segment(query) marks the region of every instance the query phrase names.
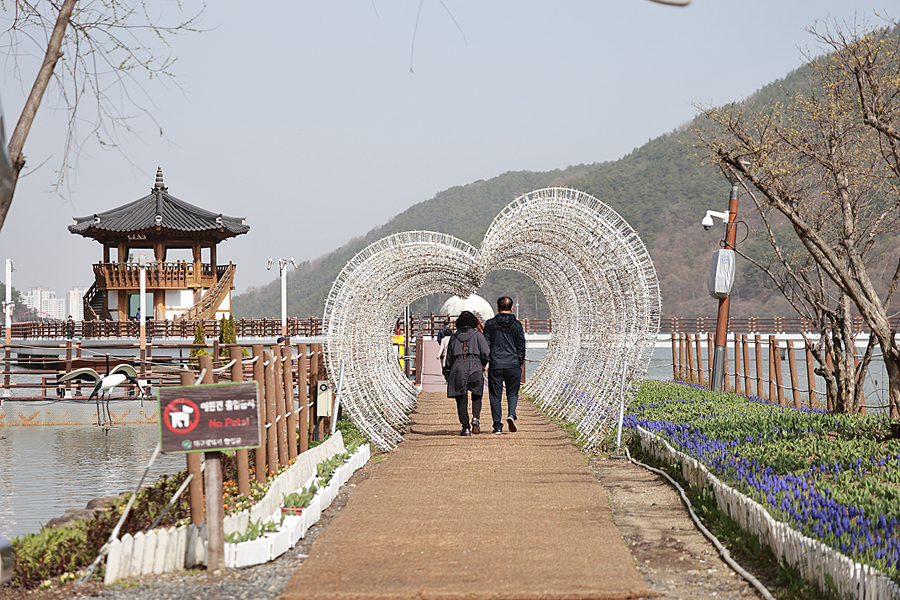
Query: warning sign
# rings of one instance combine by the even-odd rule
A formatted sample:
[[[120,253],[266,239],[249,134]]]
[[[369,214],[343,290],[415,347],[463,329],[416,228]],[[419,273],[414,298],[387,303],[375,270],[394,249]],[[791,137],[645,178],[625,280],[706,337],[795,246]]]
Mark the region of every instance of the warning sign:
[[[163,453],[208,451],[244,448],[257,448],[260,444],[260,408],[257,382],[251,382],[157,388],[160,419],[160,439]]]

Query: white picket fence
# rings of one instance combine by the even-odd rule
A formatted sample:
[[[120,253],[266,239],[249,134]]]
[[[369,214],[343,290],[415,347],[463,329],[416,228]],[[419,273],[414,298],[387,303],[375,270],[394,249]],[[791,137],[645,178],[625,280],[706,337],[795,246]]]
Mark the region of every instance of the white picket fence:
[[[774,554],[799,571],[803,577],[818,584],[822,590],[827,590],[826,575],[830,576],[840,596],[868,600],[900,600],[900,587],[880,571],[867,565],[860,564],[820,542],[802,534],[787,524],[776,520],[762,505],[722,482],[697,460],[675,449],[664,439],[643,428],[638,427],[641,446],[653,456],[670,464],[680,462],[683,477],[687,482],[700,488],[712,488],[718,508],[738,523],[743,530],[756,536],[771,548]]]
[[[107,558],[105,581],[107,585],[120,580],[145,575],[172,572],[206,563],[206,523],[198,527],[194,525],[154,530],[134,535],[127,534],[111,543]],[[370,454],[369,445],[364,445],[357,450],[347,463],[336,470],[331,482],[318,493],[302,516],[287,516],[279,530],[255,541],[236,544],[226,544],[225,552],[226,566],[231,567],[247,566],[272,560],[294,545],[319,518],[323,509],[330,505],[339,488],[354,472],[368,461]],[[225,534],[245,531],[250,520],[262,522],[280,518],[280,508],[284,494],[296,491],[313,480],[319,463],[345,451],[341,433],[337,432],[322,444],[299,455],[294,463],[272,483],[265,497],[249,509],[224,518],[223,529]]]

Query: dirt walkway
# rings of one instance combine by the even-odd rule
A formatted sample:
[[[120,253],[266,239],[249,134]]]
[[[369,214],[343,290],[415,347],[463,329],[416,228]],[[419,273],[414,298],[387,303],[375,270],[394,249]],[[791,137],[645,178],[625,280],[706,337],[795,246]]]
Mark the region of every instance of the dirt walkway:
[[[604,491],[564,432],[525,401],[519,405],[519,433],[499,435],[484,433],[467,438],[458,437],[454,403],[440,393],[422,393],[406,439],[360,487],[342,512],[319,537],[282,596],[285,600],[316,599],[456,598],[479,599],[568,599],[636,598],[656,595],[645,584],[614,525]],[[490,421],[488,410],[482,419]]]

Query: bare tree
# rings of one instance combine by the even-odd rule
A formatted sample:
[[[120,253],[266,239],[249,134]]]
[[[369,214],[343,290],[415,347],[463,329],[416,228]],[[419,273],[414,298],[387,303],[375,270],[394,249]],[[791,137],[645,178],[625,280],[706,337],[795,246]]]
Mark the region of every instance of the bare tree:
[[[831,341],[844,339],[851,302],[870,328],[881,349],[888,375],[892,418],[900,418],[900,352],[888,313],[900,276],[900,261],[893,265],[888,283],[882,286],[871,267],[879,239],[900,230],[900,102],[897,79],[900,68],[900,39],[896,25],[887,28],[849,33],[841,26],[816,26],[809,31],[830,54],[809,61],[808,89],[787,94],[784,101],[762,111],[751,103],[704,111],[713,126],[698,133],[699,142],[716,163],[737,173],[758,191],[761,214],[773,209],[785,219],[811,262],[805,273],[811,281],[805,282],[801,273],[787,274],[796,290],[819,277],[818,291],[808,296],[807,303],[814,312],[823,316],[834,332]],[[850,386],[847,360],[832,374]]]
[[[861,362],[855,359],[855,340],[851,305],[847,297],[831,281],[795,236],[788,232],[780,213],[771,209],[753,188],[744,183],[744,190],[753,202],[762,224],[753,232],[768,244],[769,250],[761,253],[753,246],[747,253],[737,246],[736,252],[760,269],[770,279],[796,312],[810,323],[811,328],[821,335],[816,343],[803,336],[817,363],[816,373],[824,378],[834,412],[859,413],[862,404],[863,382],[873,353],[875,338],[871,336]],[[827,225],[829,221],[827,214],[809,219],[824,237],[830,237]],[[820,203],[816,208],[828,210],[828,204]]]
[[[150,78],[171,77],[170,69],[175,59],[159,48],[168,46],[168,41],[173,35],[198,31],[196,24],[202,11],[170,25],[161,24],[163,17],[152,16],[153,5],[143,1],[133,3],[120,0],[14,0],[7,13],[11,22],[1,34],[7,56],[16,62],[37,47],[43,49],[44,57],[8,145],[10,172],[4,186],[0,186],[0,230],[4,224],[20,174],[25,164],[24,146],[38,110],[51,83],[56,80],[55,91],[68,111],[68,126],[65,136],[65,147],[57,184],[62,183],[73,159],[77,157],[84,137],[96,138],[103,146],[114,146],[117,130],[130,130],[128,109],[146,112],[134,94],[141,87],[134,74],[141,72]],[[87,135],[79,133],[79,125],[88,128]]]

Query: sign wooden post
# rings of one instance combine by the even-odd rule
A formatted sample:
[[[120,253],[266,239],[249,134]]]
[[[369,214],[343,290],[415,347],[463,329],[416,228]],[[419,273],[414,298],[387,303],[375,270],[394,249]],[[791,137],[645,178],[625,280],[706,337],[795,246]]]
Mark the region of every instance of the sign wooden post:
[[[202,463],[201,456],[196,453],[188,453],[186,457],[188,474],[193,476],[189,485],[189,489],[191,512],[191,522],[198,527],[206,521],[204,501],[204,495],[202,473]],[[182,386],[193,386],[195,381],[194,373],[190,371],[180,371],[180,382]]]
[[[213,571],[224,568],[224,548],[221,449],[247,449],[259,446],[260,401],[257,382],[245,382],[162,388],[158,389],[160,424],[160,441],[163,452],[205,453],[205,474],[207,530],[207,569]],[[204,381],[212,380],[211,357],[205,355],[199,358],[201,367],[206,370]]]

